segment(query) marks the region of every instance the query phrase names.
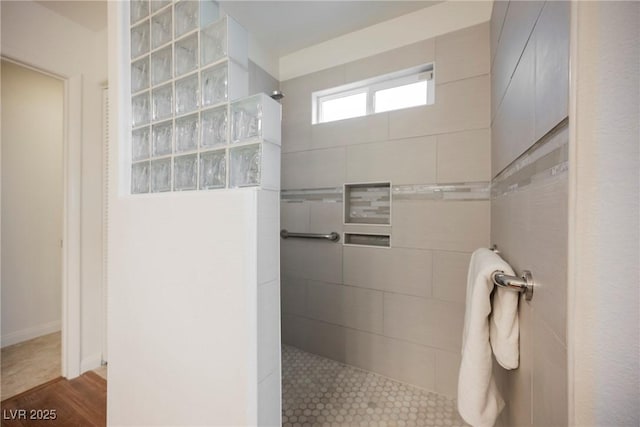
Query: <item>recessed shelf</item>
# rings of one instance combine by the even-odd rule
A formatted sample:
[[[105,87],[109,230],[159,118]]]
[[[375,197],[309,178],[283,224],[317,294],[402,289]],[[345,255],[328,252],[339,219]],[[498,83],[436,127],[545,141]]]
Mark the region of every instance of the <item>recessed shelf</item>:
[[[347,245],[362,246],[385,247],[390,247],[390,235],[386,234],[376,234],[354,233],[344,233],[344,244]]]
[[[360,224],[389,225],[391,214],[391,182],[383,182],[381,183],[367,183],[345,184],[344,191],[344,220],[345,224]]]

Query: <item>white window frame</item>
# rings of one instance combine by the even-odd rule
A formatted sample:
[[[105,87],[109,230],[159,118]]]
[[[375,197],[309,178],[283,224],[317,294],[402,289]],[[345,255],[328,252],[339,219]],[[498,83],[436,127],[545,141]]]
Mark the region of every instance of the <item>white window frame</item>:
[[[315,92],[312,93],[312,124],[330,123],[338,120],[327,121],[323,120],[323,114],[322,107],[324,102],[363,93],[367,94],[365,115],[352,117],[350,118],[362,117],[375,114],[375,95],[377,91],[403,86],[425,80],[427,81],[427,94],[426,105],[434,104],[435,100],[434,68],[433,64],[426,64],[401,71],[379,76],[365,80]],[[397,111],[397,109],[384,111]],[[341,120],[348,120],[348,118]]]

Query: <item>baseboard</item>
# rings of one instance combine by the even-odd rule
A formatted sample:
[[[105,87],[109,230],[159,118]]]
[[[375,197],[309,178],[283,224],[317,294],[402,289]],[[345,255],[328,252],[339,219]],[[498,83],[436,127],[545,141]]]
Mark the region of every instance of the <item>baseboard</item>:
[[[100,353],[96,353],[98,354],[91,355],[82,359],[81,361],[80,372],[81,374],[98,368],[101,366],[102,358]]]
[[[1,338],[1,342],[0,346],[1,348],[39,337],[45,335],[60,331],[61,329],[61,321],[57,321],[49,322],[44,324],[35,326],[18,331],[3,335]]]

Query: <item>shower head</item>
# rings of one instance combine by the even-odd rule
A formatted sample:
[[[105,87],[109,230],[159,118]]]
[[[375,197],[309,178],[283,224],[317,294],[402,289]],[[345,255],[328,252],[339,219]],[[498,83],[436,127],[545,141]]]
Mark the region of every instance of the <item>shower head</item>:
[[[280,101],[284,96],[284,94],[278,90],[274,90],[271,94],[270,97],[275,100],[278,101]]]

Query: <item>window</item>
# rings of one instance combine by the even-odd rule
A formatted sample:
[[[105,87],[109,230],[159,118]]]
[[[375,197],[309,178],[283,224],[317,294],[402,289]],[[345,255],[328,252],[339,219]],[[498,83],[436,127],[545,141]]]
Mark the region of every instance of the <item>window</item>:
[[[427,65],[342,86],[312,93],[313,111],[313,123],[323,123],[400,109],[423,105],[432,104],[434,99],[433,64]]]

